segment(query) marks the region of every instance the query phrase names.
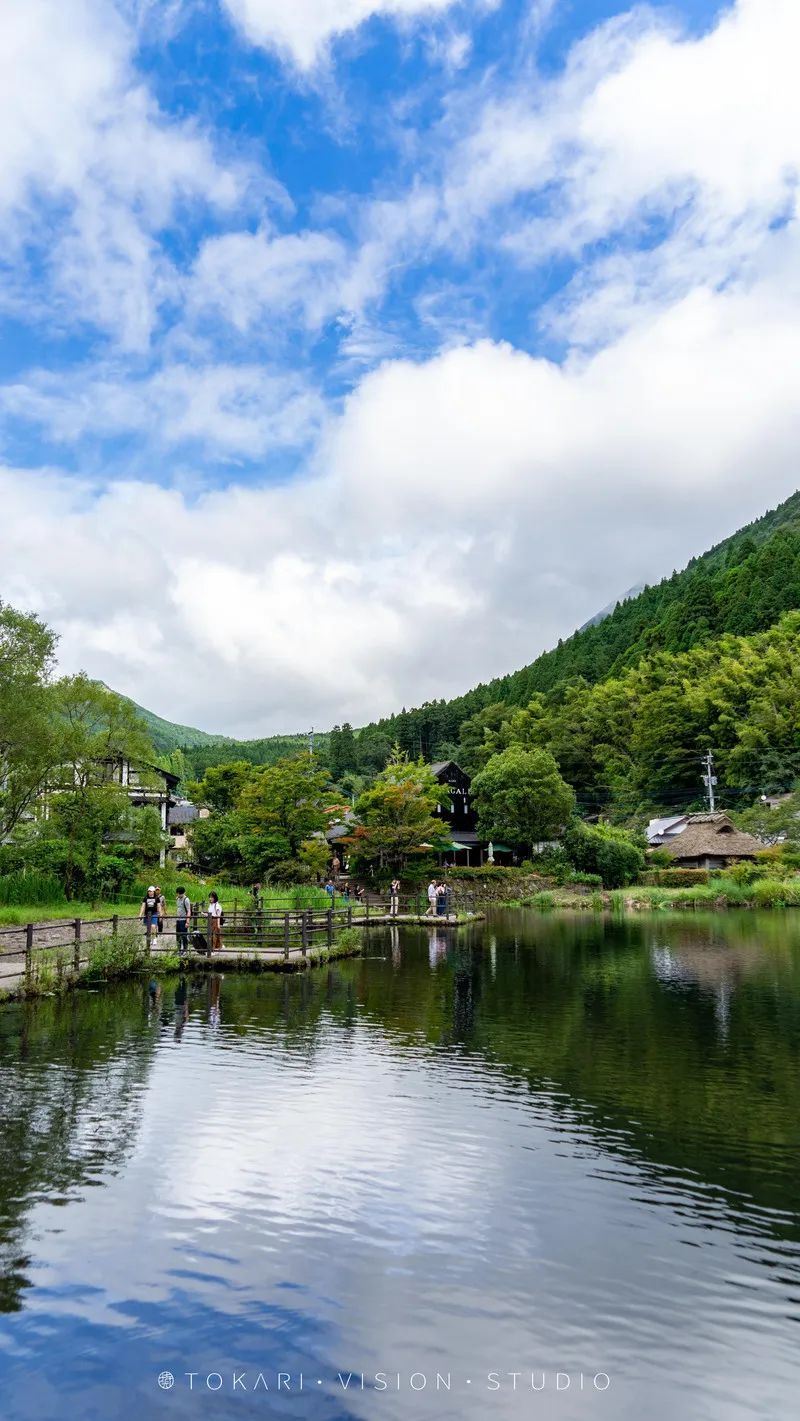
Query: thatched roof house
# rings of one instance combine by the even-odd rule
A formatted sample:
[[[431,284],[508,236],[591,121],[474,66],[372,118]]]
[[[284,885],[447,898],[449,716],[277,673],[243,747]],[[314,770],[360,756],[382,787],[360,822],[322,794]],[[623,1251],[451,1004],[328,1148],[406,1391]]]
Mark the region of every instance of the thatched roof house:
[[[725,867],[734,860],[752,860],[765,847],[755,837],[737,829],[727,814],[722,812],[688,815],[685,829],[673,838],[664,841],[663,846],[678,867],[711,869]]]

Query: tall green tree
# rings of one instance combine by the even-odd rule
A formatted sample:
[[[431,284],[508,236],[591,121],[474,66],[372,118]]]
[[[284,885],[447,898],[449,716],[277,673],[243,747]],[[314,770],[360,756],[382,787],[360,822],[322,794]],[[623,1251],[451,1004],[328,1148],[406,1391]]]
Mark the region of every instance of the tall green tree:
[[[756,836],[766,846],[771,847],[783,842],[795,850],[800,844],[800,786],[796,788],[773,806],[761,798],[747,809],[736,813],[733,817],[740,828]]]
[[[130,802],[126,787],[120,782],[119,769],[122,761],[132,761],[139,769],[140,783],[147,784],[147,764],[152,764],[154,753],[148,735],[132,704],[82,673],[57,681],[52,693],[53,766],[48,777],[47,810],[62,831],[65,844],[64,885],[68,898],[83,886],[93,893],[98,891],[103,847],[109,835],[123,833],[130,822]]]
[[[528,846],[535,852],[537,843],[559,837],[575,808],[575,793],[564,780],[552,755],[544,749],[529,750],[517,745],[513,745],[491,758],[472,782],[472,796],[478,812],[479,829],[484,838]]]
[[[451,840],[451,832],[437,811],[443,802],[444,792],[429,768],[420,760],[411,760],[397,745],[385,770],[378,775],[373,785],[359,796],[355,807],[356,825],[349,841],[350,858],[356,872],[375,875],[392,871],[401,874],[423,869],[430,861],[431,852],[444,850]]]
[[[55,634],[37,617],[22,613],[0,601],[0,842],[12,831],[35,800],[45,780],[54,756],[50,690],[56,642]]]
[[[242,854],[251,871],[261,873],[280,860],[297,859],[301,845],[315,834],[324,831],[338,807],[333,799],[329,772],[308,755],[286,759],[260,770],[245,784],[237,802],[237,813],[243,829]]]
[[[249,762],[240,760],[209,766],[200,780],[189,781],[186,786],[190,799],[221,814],[225,814],[234,809],[245,786],[255,777],[256,771]]]

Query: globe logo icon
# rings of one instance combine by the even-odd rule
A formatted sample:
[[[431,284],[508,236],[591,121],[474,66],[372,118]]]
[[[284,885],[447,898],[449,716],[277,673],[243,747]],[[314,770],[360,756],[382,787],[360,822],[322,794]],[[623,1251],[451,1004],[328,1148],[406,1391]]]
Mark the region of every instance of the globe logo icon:
[[[168,1371],[162,1371],[158,1377],[158,1385],[163,1390],[168,1390],[172,1388],[174,1384],[174,1377],[172,1373]]]

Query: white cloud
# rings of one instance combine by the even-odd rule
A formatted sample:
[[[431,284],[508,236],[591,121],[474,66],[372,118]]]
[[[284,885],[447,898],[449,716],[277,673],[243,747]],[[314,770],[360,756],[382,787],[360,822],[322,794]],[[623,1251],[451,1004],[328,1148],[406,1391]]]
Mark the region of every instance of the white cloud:
[[[443,12],[454,4],[456,0],[294,0],[287,4],[285,0],[222,0],[233,19],[252,43],[276,49],[290,56],[299,69],[310,69],[323,57],[331,40],[359,26],[375,14],[401,20]]]
[[[70,445],[93,435],[132,433],[166,483],[169,454],[189,447],[201,470],[187,494],[143,479],[98,488],[51,471],[8,470],[2,476],[5,514],[14,533],[4,548],[4,596],[42,611],[63,633],[62,656],[166,714],[215,729],[253,733],[353,720],[456,690],[526,662],[633,583],[659,577],[796,487],[800,396],[800,232],[794,208],[800,152],[800,100],[788,58],[800,37],[800,8],[786,0],[741,0],[706,36],[692,40],[640,11],[601,29],[574,53],[562,78],[471,97],[472,127],[443,153],[405,195],[374,201],[353,221],[361,242],[354,254],[322,231],[280,236],[269,229],[207,239],[182,289],[188,318],[156,373],[132,374],[121,362],[56,378],[40,371],[2,393],[6,409]],[[546,315],[570,348],[562,366],[490,339],[454,343],[427,361],[392,360],[379,305],[390,271],[445,245],[463,256],[476,239],[501,248],[503,261],[534,265],[564,251],[585,257],[574,280]],[[70,140],[85,221],[110,224],[98,239],[105,296],[141,341],[174,275],[130,202],[136,171],[113,183],[110,208],[85,196],[95,170]],[[274,326],[313,329],[341,310],[352,316],[345,356],[355,365],[386,357],[355,386],[339,412],[325,410],[307,379],[261,364],[216,358],[207,315],[263,345]],[[300,480],[201,492],[214,459],[260,459],[287,447],[307,450]],[[153,211],[167,210],[184,179],[175,154],[161,196],[152,195]],[[447,302],[430,289],[419,303],[447,331]],[[86,84],[111,86],[98,56]],[[299,6],[297,25],[327,15]],[[125,273],[139,262],[143,273],[126,291]],[[209,156],[206,181],[226,181]],[[176,703],[175,648],[183,669]]]
[[[270,315],[292,312],[311,328],[317,327],[340,309],[340,291],[346,260],[346,250],[339,240],[320,232],[307,232],[271,237],[266,231],[255,234],[237,232],[207,240],[198,255],[188,287],[187,304],[190,315],[199,316],[212,311],[242,332],[259,325]]]
[[[564,330],[599,342],[622,328],[640,301],[675,299],[702,282],[722,283],[745,268],[774,224],[795,214],[800,171],[800,92],[792,61],[800,46],[800,9],[794,0],[740,0],[701,38],[683,36],[651,10],[635,10],[602,26],[573,50],[564,76],[534,86],[527,78],[504,96],[488,98],[467,138],[455,149],[445,178],[443,199],[450,229],[476,235],[491,213],[506,207],[503,242],[521,264],[536,265],[558,254],[584,257],[585,264],[565,306],[579,323]],[[622,246],[612,257],[594,257],[591,244],[615,238]],[[512,203],[533,202],[534,213],[520,222]],[[586,298],[595,302],[595,320],[587,323]]]
[[[635,581],[658,577],[794,490],[797,474],[797,411],[800,392],[800,283],[783,283],[781,271],[798,267],[797,233],[775,232],[772,258],[747,287],[696,291],[631,329],[603,350],[560,366],[488,341],[451,350],[425,363],[391,362],[364,378],[323,437],[309,478],[278,487],[234,486],[193,498],[146,482],[120,483],[99,491],[54,474],[7,471],[2,477],[4,511],[15,531],[4,557],[4,596],[39,609],[61,629],[65,664],[81,664],[155,709],[215,729],[257,733],[349,718],[357,723],[388,709],[460,689],[526,662]],[[177,647],[182,669],[178,702],[173,673]],[[142,641],[150,648],[143,674]]]
[[[54,443],[72,444],[86,437],[136,433],[143,447],[162,452],[183,444],[200,445],[205,458],[245,457],[257,458],[282,449],[310,447],[325,419],[325,408],[319,396],[297,375],[270,371],[258,364],[168,364],[150,376],[136,379],[118,369],[91,369],[66,377],[37,372],[24,383],[0,387],[0,410],[44,428]]]
[[[133,67],[135,39],[110,0],[28,0],[0,7],[0,227],[9,250],[21,258],[24,242],[41,248],[51,275],[50,317],[70,324],[87,320],[114,335],[124,349],[141,350],[147,346],[162,300],[175,294],[175,275],[157,236],[183,203],[200,201],[228,211],[242,198],[249,176],[244,169],[220,164],[207,137],[192,124],[164,116]]]

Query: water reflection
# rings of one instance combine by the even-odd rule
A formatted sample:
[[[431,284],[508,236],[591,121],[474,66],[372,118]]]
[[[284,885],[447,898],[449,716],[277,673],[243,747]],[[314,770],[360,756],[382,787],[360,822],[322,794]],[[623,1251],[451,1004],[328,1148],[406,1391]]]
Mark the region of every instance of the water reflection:
[[[456,933],[432,926],[375,933],[367,957],[296,977],[180,976],[153,993],[139,984],[0,1012],[0,1246],[3,1269],[0,1369],[8,1418],[153,1414],[162,1403],[181,1417],[195,1414],[197,1399],[177,1385],[165,1401],[154,1383],[160,1370],[284,1369],[313,1378],[292,1414],[312,1418],[435,1416],[440,1421],[529,1414],[532,1393],[514,1392],[506,1373],[609,1372],[614,1417],[789,1415],[798,1383],[800,1032],[800,921],[777,914],[765,918],[584,920],[512,915]],[[452,1374],[452,1390],[415,1397],[408,1388],[340,1390],[336,1373],[412,1372]],[[539,1415],[565,1417],[601,1413],[600,1399],[545,1392],[535,1398]],[[240,1415],[246,1402],[223,1389],[214,1414]],[[494,1371],[505,1378],[496,1392],[484,1380]]]
[[[186,978],[182,976],[175,988],[174,1001],[174,1040],[180,1041],[189,1018],[188,997],[188,988]]]

